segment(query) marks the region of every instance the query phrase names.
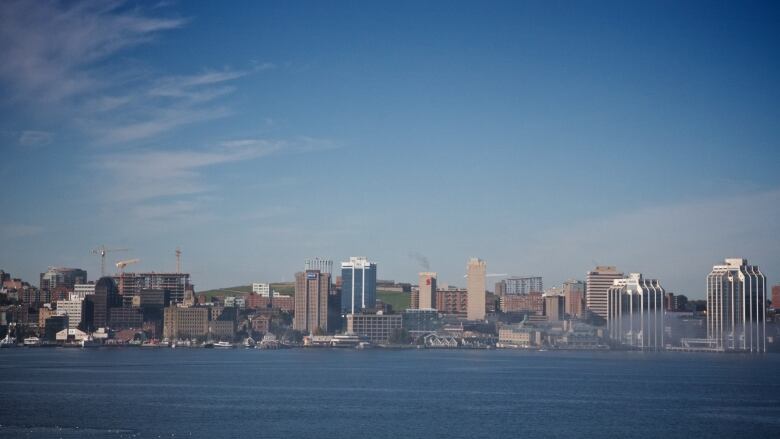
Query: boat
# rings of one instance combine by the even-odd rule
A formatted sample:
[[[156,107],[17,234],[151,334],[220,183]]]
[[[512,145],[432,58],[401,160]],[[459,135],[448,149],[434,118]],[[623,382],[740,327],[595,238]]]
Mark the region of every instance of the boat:
[[[17,345],[15,339],[11,338],[9,333],[7,334],[4,339],[0,340],[0,348],[12,348],[17,347]]]
[[[224,348],[222,349],[229,348],[233,348],[235,347],[232,343],[224,341],[222,341],[214,343],[214,348]]]
[[[23,340],[23,345],[27,347],[36,347],[41,345],[42,341],[37,337],[28,337]]]
[[[82,339],[80,344],[82,348],[99,347],[101,344],[101,342],[91,337],[86,338]]]
[[[257,343],[256,342],[252,337],[249,337],[245,339],[243,343],[244,348],[251,349],[251,348],[255,348]]]

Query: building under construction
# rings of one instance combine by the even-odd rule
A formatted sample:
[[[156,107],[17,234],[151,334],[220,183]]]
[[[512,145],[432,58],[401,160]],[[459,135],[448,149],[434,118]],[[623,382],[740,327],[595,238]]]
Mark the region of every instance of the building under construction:
[[[117,283],[121,294],[127,296],[133,296],[140,295],[143,289],[167,290],[170,294],[170,303],[182,303],[187,295],[187,290],[192,291],[192,286],[189,281],[189,273],[162,273],[150,272],[148,273],[126,273],[114,275],[114,279]]]

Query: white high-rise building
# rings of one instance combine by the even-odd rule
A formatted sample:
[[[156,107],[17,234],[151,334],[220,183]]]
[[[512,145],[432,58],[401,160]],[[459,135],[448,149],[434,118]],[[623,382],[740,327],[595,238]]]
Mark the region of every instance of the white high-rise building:
[[[616,267],[612,266],[597,266],[595,269],[587,273],[586,288],[586,307],[594,313],[606,319],[608,314],[608,305],[607,290],[612,286],[615,279],[622,279],[623,273],[617,271]]]
[[[418,294],[419,300],[418,309],[436,309],[437,273],[433,272],[421,272],[419,275],[419,285]]]
[[[486,278],[486,262],[478,258],[471,258],[467,265],[467,320],[485,320],[486,296],[485,284]]]
[[[252,286],[252,292],[261,296],[265,297],[269,297],[270,291],[270,284],[266,283],[253,283]]]
[[[747,259],[737,258],[730,258],[722,265],[715,265],[707,278],[707,330],[708,338],[714,341],[718,348],[724,350],[740,350],[754,352],[766,352],[766,278],[757,265],[748,265]]]
[[[631,273],[626,279],[613,279],[613,285],[608,290],[608,309],[607,322],[609,335],[611,339],[623,345],[646,350],[662,350],[664,346],[664,317],[665,313],[664,300],[665,290],[656,279],[645,279],[641,273]]]

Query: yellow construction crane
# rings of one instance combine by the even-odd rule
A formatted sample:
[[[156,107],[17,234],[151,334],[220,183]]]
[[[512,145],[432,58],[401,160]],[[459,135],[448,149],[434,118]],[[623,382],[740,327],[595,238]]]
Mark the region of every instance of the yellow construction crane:
[[[120,261],[115,264],[120,271],[120,277],[119,292],[122,296],[124,292],[124,270],[126,266],[140,262],[140,259],[135,258],[132,259]]]
[[[105,257],[107,253],[114,252],[119,252],[128,251],[131,249],[125,248],[106,248],[104,244],[99,247],[91,250],[92,254],[100,255],[101,259],[101,277],[105,277]]]

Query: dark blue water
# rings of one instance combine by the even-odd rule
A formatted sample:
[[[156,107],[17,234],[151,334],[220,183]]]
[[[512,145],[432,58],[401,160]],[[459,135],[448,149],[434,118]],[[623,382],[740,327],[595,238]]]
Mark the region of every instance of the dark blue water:
[[[175,349],[41,349],[0,350],[0,437],[267,437],[378,438],[631,437],[699,438],[706,437],[780,437],[780,356],[617,353],[613,352],[417,351],[290,350],[286,351]]]

